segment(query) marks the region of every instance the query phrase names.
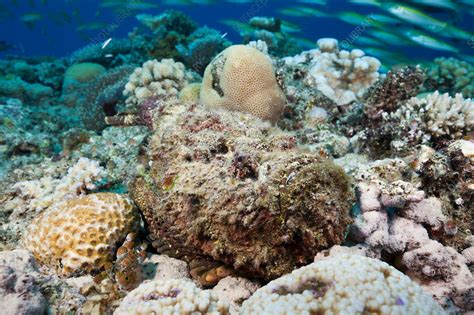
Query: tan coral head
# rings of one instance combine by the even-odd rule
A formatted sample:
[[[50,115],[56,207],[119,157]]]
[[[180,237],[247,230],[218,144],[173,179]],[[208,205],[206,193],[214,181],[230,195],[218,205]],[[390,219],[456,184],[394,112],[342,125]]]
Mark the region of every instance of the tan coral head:
[[[205,71],[200,95],[200,99],[203,104],[212,109],[221,108],[250,113],[264,120],[269,120],[274,123],[278,120],[283,112],[286,102],[286,97],[278,85],[276,79],[275,74],[271,60],[268,56],[254,48],[243,45],[235,45],[226,49],[217,56],[208,66]]]

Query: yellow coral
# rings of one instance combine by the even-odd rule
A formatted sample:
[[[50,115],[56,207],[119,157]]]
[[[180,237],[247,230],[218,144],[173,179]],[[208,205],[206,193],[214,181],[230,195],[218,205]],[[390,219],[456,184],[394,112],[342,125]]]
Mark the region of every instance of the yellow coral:
[[[245,45],[235,45],[226,49],[217,56],[205,70],[200,96],[201,102],[210,108],[223,108],[250,113],[262,119],[274,122],[278,120],[282,113],[286,102],[285,96],[279,87],[277,83],[272,63],[269,57],[256,49]]]
[[[137,213],[130,201],[117,194],[111,193],[97,193],[65,201],[45,211],[32,222],[23,238],[23,245],[33,253],[38,262],[57,269],[61,274],[66,276],[100,269],[112,259],[117,243],[125,238],[127,234],[135,228],[139,218]]]
[[[186,86],[180,91],[179,95],[179,99],[183,102],[198,102],[200,97],[200,95],[201,83],[191,83]]]

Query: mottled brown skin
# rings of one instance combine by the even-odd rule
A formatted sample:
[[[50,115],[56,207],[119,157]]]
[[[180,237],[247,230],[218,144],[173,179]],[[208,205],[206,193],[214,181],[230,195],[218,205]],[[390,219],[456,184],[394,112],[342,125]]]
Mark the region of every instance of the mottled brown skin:
[[[230,113],[210,113],[198,107],[188,107],[189,112],[176,120],[175,128],[171,132],[165,123],[158,127],[150,142],[149,150],[150,168],[145,174],[136,178],[130,188],[132,197],[143,213],[151,233],[165,245],[159,247],[168,254],[191,261],[197,259],[211,259],[233,268],[241,274],[266,280],[273,279],[311,262],[317,252],[343,242],[344,233],[350,221],[349,211],[353,198],[348,179],[341,169],[328,160],[316,154],[305,153],[297,149],[293,137],[274,128],[263,126],[259,120],[246,116],[245,124],[238,124]],[[217,275],[226,273],[226,269],[217,269],[205,275],[210,281]],[[165,110],[161,119],[177,114]]]
[[[407,67],[396,71],[390,71],[385,78],[381,79],[367,92],[364,103],[366,103],[365,112],[371,124],[380,124],[383,112],[389,113],[395,111],[401,103],[417,95],[420,91],[425,78],[425,74],[420,68],[414,67]]]

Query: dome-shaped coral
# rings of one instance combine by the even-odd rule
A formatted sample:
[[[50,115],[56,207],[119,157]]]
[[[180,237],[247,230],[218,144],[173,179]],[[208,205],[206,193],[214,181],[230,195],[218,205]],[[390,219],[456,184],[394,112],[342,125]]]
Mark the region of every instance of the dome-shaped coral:
[[[94,63],[86,62],[82,63],[75,64],[69,67],[66,71],[64,79],[64,83],[63,88],[76,83],[84,83],[89,82],[95,79],[100,75],[107,71],[102,65]]]
[[[286,103],[286,98],[277,83],[272,63],[269,57],[256,49],[245,45],[235,45],[226,49],[217,56],[205,70],[201,92],[201,102],[210,108],[223,108],[250,113],[260,118],[274,122],[278,120],[282,113]]]
[[[45,211],[33,221],[23,238],[24,246],[33,253],[38,262],[57,269],[61,274],[66,276],[84,271],[88,272],[102,268],[112,258],[117,243],[125,238],[127,233],[134,229],[138,220],[138,215],[131,203],[120,195],[112,193],[97,193],[65,201]]]
[[[256,291],[248,300],[243,303],[241,314],[403,314],[445,314],[440,306],[417,284],[408,277],[382,261],[357,255],[341,254],[332,258],[324,259],[296,270],[291,273],[273,281]]]

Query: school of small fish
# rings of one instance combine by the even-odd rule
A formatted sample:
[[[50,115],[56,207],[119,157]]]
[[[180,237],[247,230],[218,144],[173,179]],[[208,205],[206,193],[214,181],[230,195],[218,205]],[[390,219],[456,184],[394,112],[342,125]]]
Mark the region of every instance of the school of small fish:
[[[471,18],[474,14],[474,0],[416,0],[394,1],[372,0],[346,0],[344,6],[353,5],[354,11],[338,10],[339,5],[326,0],[296,0],[287,3],[291,5],[278,6],[276,13],[282,22],[282,31],[293,35],[302,47],[307,48],[314,46],[314,39],[299,38],[298,34],[304,30],[294,21],[304,19],[318,19],[318,23],[324,19],[334,19],[351,25],[356,29],[364,28],[363,34],[358,34],[350,44],[363,49],[383,60],[394,59],[404,63],[407,58],[400,54],[383,48],[388,44],[400,47],[417,46],[453,54],[462,59],[473,60],[472,54],[467,54],[460,49],[458,43],[462,42],[467,43],[474,41],[473,31],[456,26],[462,13]],[[75,22],[77,33],[84,34],[99,31],[107,26],[104,16],[107,10],[117,13],[126,11],[136,13],[141,11],[160,10],[166,6],[183,7],[196,5],[211,6],[224,2],[240,5],[268,6],[268,0],[253,1],[249,0],[163,0],[159,1],[145,0],[101,0],[92,20],[83,18],[79,8],[79,0],[63,0],[72,8],[68,10],[52,11],[45,16],[37,11],[40,5],[48,5],[49,0],[28,0],[29,6],[33,11],[23,13],[20,18],[26,27],[33,29],[39,24],[48,20],[60,26]],[[229,27],[238,32],[248,30],[249,26],[245,21],[224,18],[218,21],[225,27]],[[10,5],[0,3],[0,21],[11,17],[11,8],[19,5],[19,0],[10,0]],[[0,40],[0,51],[12,50],[15,46]],[[111,38],[108,42],[104,42],[104,49],[110,42]],[[366,13],[357,12],[362,10]]]

